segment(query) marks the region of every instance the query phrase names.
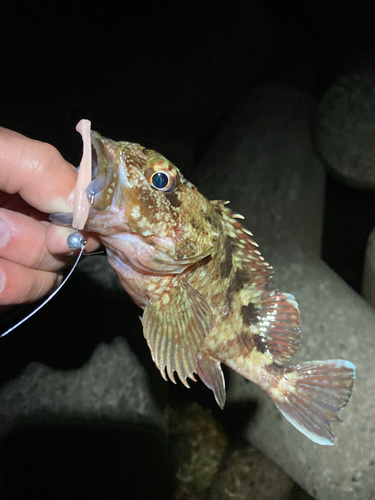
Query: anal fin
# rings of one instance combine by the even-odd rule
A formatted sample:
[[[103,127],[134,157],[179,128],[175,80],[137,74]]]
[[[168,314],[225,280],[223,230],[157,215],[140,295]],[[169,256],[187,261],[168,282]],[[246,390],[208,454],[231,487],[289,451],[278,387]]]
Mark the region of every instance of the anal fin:
[[[215,399],[220,408],[223,409],[225,404],[226,395],[225,386],[225,381],[220,362],[209,357],[205,355],[199,355],[198,363],[196,372],[199,377],[206,386],[213,391]]]

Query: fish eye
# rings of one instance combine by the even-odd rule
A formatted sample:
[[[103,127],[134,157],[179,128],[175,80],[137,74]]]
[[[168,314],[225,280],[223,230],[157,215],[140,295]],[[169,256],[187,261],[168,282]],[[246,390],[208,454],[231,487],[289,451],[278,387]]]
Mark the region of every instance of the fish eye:
[[[156,172],[152,175],[151,180],[151,182],[153,186],[159,190],[167,191],[169,188],[172,181],[170,177],[164,172]]]
[[[172,191],[176,187],[178,180],[178,175],[175,166],[172,171],[172,164],[170,166],[171,168],[165,168],[159,164],[149,167],[144,174],[148,182],[155,188],[160,191],[167,192]]]

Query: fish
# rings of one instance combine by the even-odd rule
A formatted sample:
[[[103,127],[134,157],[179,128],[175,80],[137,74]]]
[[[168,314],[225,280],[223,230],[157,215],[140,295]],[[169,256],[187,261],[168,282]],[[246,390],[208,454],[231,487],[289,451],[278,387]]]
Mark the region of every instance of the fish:
[[[152,358],[164,379],[177,383],[177,378],[189,389],[188,380],[196,381],[198,376],[212,392],[218,405],[224,408],[226,396],[225,382],[221,364],[225,365],[260,387],[270,396],[279,410],[292,425],[311,440],[321,445],[332,445],[336,441],[330,424],[341,420],[336,414],[349,403],[355,378],[355,366],[349,361],[337,359],[304,362],[294,365],[287,364],[299,348],[301,337],[301,318],[295,296],[268,287],[274,269],[263,259],[251,232],[242,225],[243,216],[231,210],[224,200],[208,200],[181,172],[176,166],[162,155],[138,144],[124,141],[116,142],[92,130],[93,174],[87,192],[92,204],[84,230],[95,233],[105,247],[109,263],[115,271],[120,282],[135,303],[143,310],[142,321],[143,333],[151,352]],[[50,216],[53,223],[71,224],[72,214],[57,213]]]

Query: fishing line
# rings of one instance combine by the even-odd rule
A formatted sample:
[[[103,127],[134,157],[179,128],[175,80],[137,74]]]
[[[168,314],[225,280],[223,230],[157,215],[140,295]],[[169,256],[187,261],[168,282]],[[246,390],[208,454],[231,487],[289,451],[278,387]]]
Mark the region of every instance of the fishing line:
[[[40,305],[29,314],[7,330],[0,335],[0,339],[1,338],[7,335],[22,324],[29,319],[48,303],[61,289],[70,277],[76,268],[82,256],[86,242],[83,236],[77,231],[73,232],[75,233],[70,234],[67,240],[67,244],[71,249],[76,250],[81,249],[74,264],[68,274],[62,282],[55,291],[50,294]]]

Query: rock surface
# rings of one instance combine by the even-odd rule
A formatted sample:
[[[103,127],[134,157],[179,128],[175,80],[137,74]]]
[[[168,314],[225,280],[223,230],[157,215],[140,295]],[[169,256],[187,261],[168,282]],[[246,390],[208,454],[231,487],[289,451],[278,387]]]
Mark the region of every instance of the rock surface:
[[[357,377],[350,403],[339,415],[344,423],[333,425],[333,431],[338,439],[333,447],[320,446],[311,442],[297,431],[281,416],[271,400],[256,386],[237,376],[231,377],[229,400],[255,399],[260,405],[253,420],[247,425],[247,436],[252,442],[277,463],[299,484],[318,500],[356,499],[368,500],[375,489],[375,458],[373,445],[375,433],[374,419],[367,417],[375,413],[375,380],[372,368],[375,351],[374,327],[375,317],[373,309],[322,262],[317,259],[291,255],[287,257],[277,259],[275,269],[281,289],[294,293],[300,305],[303,329],[302,344],[292,363],[306,360],[338,358],[351,360],[357,366]]]

